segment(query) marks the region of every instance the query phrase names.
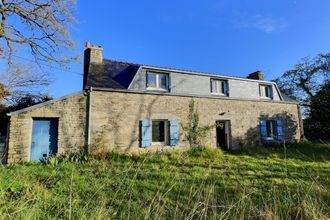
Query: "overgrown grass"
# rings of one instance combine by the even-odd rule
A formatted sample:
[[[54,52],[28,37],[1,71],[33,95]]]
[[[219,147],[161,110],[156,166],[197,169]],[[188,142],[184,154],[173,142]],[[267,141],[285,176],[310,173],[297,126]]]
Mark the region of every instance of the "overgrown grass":
[[[99,157],[86,157],[86,155],[69,155],[63,158],[52,159],[48,164],[31,163],[11,165],[7,167],[0,167],[0,217],[4,219],[12,218],[35,219],[61,218],[72,219],[197,219],[330,219],[330,164],[329,160],[330,152],[329,145],[306,143],[290,145],[286,150],[282,148],[270,149],[260,148],[224,153],[216,149],[201,147],[194,148],[186,152],[171,152],[153,153],[129,156],[113,152]]]

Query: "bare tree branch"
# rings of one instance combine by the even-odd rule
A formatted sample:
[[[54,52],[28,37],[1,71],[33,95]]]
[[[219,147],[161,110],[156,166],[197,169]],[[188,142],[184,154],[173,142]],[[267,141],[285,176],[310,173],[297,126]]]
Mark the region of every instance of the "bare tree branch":
[[[5,101],[8,103],[13,103],[22,97],[28,96],[35,97],[44,96],[39,92],[43,87],[49,85],[50,81],[49,74],[38,70],[33,66],[26,65],[20,64],[13,64],[8,70],[0,73],[0,104]]]
[[[36,61],[55,62],[59,64],[65,64],[70,61],[70,57],[63,56],[60,52],[62,48],[70,48],[74,46],[69,33],[70,27],[75,21],[73,16],[76,0],[0,0],[0,14],[1,18],[0,25],[0,45],[2,53],[2,57],[11,63],[15,47],[28,47]],[[20,25],[16,25],[18,21]]]

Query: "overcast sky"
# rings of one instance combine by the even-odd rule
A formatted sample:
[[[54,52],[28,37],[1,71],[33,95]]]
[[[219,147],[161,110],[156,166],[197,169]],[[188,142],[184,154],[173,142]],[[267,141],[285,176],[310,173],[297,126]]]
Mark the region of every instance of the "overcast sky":
[[[76,52],[82,56],[85,42],[89,41],[93,44],[101,45],[104,49],[104,57],[119,60],[137,63],[230,75],[245,76],[256,70],[264,71],[267,80],[274,79],[290,68],[302,58],[306,56],[314,56],[319,53],[330,52],[330,0],[301,0],[297,1],[281,0],[170,0],[163,1],[159,0],[120,1],[116,0],[78,0],[77,16],[78,24],[72,29],[72,35],[77,45]],[[55,82],[48,88],[48,92],[55,97],[81,90],[82,86],[82,79],[80,75],[57,70],[53,70]],[[82,63],[72,65],[72,71],[82,73]]]

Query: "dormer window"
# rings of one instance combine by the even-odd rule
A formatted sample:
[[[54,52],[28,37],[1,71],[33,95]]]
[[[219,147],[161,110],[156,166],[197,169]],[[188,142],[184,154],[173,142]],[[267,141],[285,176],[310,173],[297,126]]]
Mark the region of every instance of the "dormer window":
[[[159,90],[168,91],[169,89],[169,76],[168,74],[152,72],[147,72],[147,89],[155,90]]]
[[[214,94],[228,96],[229,93],[228,82],[227,80],[215,79],[211,79],[211,93]]]
[[[259,85],[259,93],[261,98],[266,98],[271,99],[273,98],[273,94],[272,87],[271,85]]]

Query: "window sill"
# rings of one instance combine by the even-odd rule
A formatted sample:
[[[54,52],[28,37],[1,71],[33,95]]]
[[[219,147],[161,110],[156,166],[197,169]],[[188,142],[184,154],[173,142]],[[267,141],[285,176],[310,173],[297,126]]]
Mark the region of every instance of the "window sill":
[[[162,146],[160,147],[170,146],[164,142],[153,142],[152,141],[151,146],[156,146],[157,147]]]
[[[273,98],[268,97],[260,96],[260,99],[269,100],[273,100]]]
[[[229,95],[222,93],[217,93],[211,92],[211,95],[217,96],[221,96],[228,97]]]
[[[147,91],[152,91],[165,92],[169,92],[169,90],[158,88],[147,87]]]

